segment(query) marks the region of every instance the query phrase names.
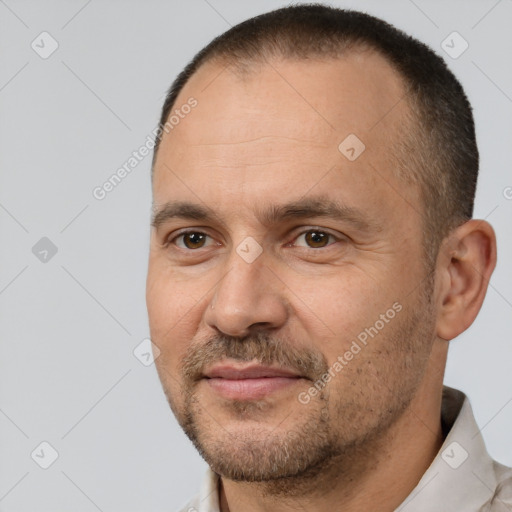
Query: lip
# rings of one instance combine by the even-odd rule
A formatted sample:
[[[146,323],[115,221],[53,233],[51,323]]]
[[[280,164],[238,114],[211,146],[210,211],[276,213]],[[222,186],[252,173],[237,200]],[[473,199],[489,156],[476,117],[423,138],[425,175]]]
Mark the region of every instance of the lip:
[[[203,377],[208,386],[215,392],[228,399],[245,400],[255,400],[264,398],[276,392],[290,387],[297,384],[303,377],[295,372],[287,369],[257,365],[253,365],[242,367],[225,364],[214,366],[206,372]]]
[[[220,365],[215,365],[203,374],[208,378],[221,378],[233,380],[281,377],[292,378],[296,378],[301,377],[297,373],[287,369],[276,367],[272,367],[260,365],[254,365],[238,367],[230,364],[224,364]]]

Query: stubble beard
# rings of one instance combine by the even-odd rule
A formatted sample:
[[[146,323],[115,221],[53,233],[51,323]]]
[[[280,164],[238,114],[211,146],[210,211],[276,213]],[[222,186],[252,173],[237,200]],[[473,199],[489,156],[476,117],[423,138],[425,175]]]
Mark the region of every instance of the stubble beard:
[[[420,291],[416,303],[404,309],[404,316],[395,318],[379,335],[379,348],[364,347],[359,362],[354,359],[343,371],[350,370],[350,376],[358,381],[356,386],[345,379],[343,389],[336,390],[336,377],[306,406],[296,401],[298,410],[295,421],[290,428],[271,427],[266,425],[236,432],[230,431],[216,422],[200,403],[190,380],[184,377],[183,400],[179,406],[166,390],[171,407],[185,433],[212,470],[226,479],[258,485],[262,495],[296,497],[320,493],[333,481],[352,480],[376,463],[376,457],[392,426],[408,408],[421,382],[432,346],[434,323],[431,296],[433,282],[431,278]],[[190,378],[207,361],[218,360],[220,355],[250,362],[255,356],[262,364],[277,363],[296,369],[299,360],[312,377],[319,377],[328,371],[327,361],[318,353],[298,350],[273,343],[266,334],[259,334],[243,341],[220,337],[201,347],[196,348],[184,361],[184,371]],[[250,417],[252,411],[264,408],[263,404],[232,401],[229,408],[231,417]],[[290,424],[284,417],[283,424]]]

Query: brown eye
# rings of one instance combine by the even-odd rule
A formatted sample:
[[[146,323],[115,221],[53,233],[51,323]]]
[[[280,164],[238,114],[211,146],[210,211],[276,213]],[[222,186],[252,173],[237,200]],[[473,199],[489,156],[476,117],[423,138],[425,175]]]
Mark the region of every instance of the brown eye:
[[[182,240],[183,246],[178,244],[177,243],[178,247],[185,249],[198,249],[204,247],[205,242],[207,235],[204,233],[192,231],[188,231],[180,234],[173,240]]]
[[[332,236],[328,234],[320,231],[310,231],[305,234],[305,241],[313,248],[321,248],[326,246],[330,236]]]
[[[337,240],[335,236],[327,232],[323,231],[319,229],[310,229],[301,233],[300,233],[296,240],[293,244],[307,249],[320,249],[325,248],[333,244],[328,242],[331,239]],[[306,245],[302,244],[297,244],[297,241],[301,240],[303,238]]]

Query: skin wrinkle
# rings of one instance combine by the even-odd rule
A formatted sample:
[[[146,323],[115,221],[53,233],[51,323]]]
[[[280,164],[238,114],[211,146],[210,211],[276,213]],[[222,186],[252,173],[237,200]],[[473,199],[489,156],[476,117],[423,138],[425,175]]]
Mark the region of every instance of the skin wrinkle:
[[[190,147],[201,147],[231,145],[238,145],[247,144],[264,141],[273,141],[277,139],[282,139],[292,141],[299,143],[308,142],[306,143],[311,144],[311,140],[307,139],[300,139],[292,137],[287,137],[279,135],[269,135],[247,140],[243,140],[234,142],[225,142],[219,143],[219,142],[207,144],[191,144]],[[328,147],[327,145],[318,143],[318,147],[324,148]]]
[[[307,488],[311,488],[311,484],[308,486],[304,486],[307,481],[311,481],[312,475],[319,474],[319,463],[310,462],[310,466],[304,479],[297,479],[293,491],[289,486],[289,484],[283,488],[283,483],[272,483],[273,491],[269,486],[266,491],[270,494],[277,493],[278,495],[282,495],[288,493],[296,494],[302,488],[304,492]],[[316,454],[319,455],[318,461],[322,461],[321,463],[325,466],[325,459],[328,458],[329,448],[325,447],[326,448],[319,448],[320,452]],[[323,434],[318,436],[318,443],[326,442],[326,439],[328,436],[327,432]],[[300,442],[295,448],[295,453],[303,451],[305,447],[300,445]],[[193,406],[193,402],[192,401],[185,409],[191,411]],[[347,417],[347,423],[352,423],[356,418]],[[349,450],[350,443],[354,444],[356,441],[349,441],[346,450]],[[319,431],[318,427],[314,421],[315,425],[314,429],[317,433]],[[314,420],[315,415],[316,414],[312,413],[310,422]],[[242,187],[243,187],[245,183],[245,179],[241,179]],[[189,427],[189,435],[194,436],[191,432],[191,427]],[[185,421],[183,425],[186,429],[187,422]],[[337,467],[340,464],[334,464],[333,462],[333,467]],[[330,457],[335,457],[335,454],[331,453]],[[355,454],[349,458],[353,460]],[[299,461],[295,461],[295,463],[300,465]],[[236,412],[237,406],[233,405]],[[247,437],[245,440],[247,442],[250,440]],[[202,443],[207,443],[204,439]],[[351,414],[355,416],[355,412]],[[288,491],[286,491],[286,487],[288,487]],[[199,422],[199,417],[196,421]],[[370,445],[366,444],[367,448]],[[308,443],[312,441],[309,439]],[[238,406],[238,412],[240,409]],[[311,438],[312,436],[312,430],[311,432]],[[330,442],[334,442],[331,439]],[[189,417],[189,422],[191,422]],[[383,419],[380,421],[384,421]],[[267,445],[267,449],[269,448]],[[351,465],[353,466],[353,462]],[[339,471],[339,467],[337,468]]]
[[[300,366],[294,362],[300,358],[304,363],[302,373],[308,376],[313,383],[329,370],[327,364],[320,355],[306,353],[293,359],[288,356],[294,349],[281,350],[286,344],[282,343],[274,347],[261,335],[246,341],[228,343],[230,340],[202,345],[196,349],[192,348],[189,355],[183,362],[182,372],[188,382],[184,389],[191,389],[194,381],[198,381],[201,371],[204,367],[204,361],[217,360],[224,356],[237,360],[250,361],[256,358],[262,363],[274,363],[278,366],[300,370]],[[354,473],[354,460],[367,460],[381,439],[372,437],[382,435],[381,431],[368,433],[363,444],[355,440],[347,443],[342,451],[335,451],[328,445],[335,442],[329,437],[328,409],[322,409],[327,412],[327,417],[320,415],[321,421],[315,425],[316,431],[307,432],[309,436],[320,438],[329,444],[317,452],[318,458],[315,462],[310,462],[306,471],[302,468],[297,457],[293,460],[295,471],[288,474],[296,476],[293,482],[276,479],[266,484],[265,491],[266,496],[288,496],[300,497],[307,494],[317,496],[324,492],[324,488],[319,492],[312,477],[321,474],[325,482],[329,466],[338,479],[345,466],[342,460],[348,458],[352,461],[350,472]],[[217,472],[224,474],[228,470],[221,464],[213,460],[205,453],[196,428],[197,421],[192,413],[195,405],[190,400],[184,409],[187,413],[181,424],[198,449]],[[358,413],[354,410],[360,407],[361,403],[353,402],[354,411],[343,420],[347,423],[358,422]],[[252,408],[252,404],[243,405],[235,402],[231,405],[238,415]],[[307,445],[312,442],[310,438],[306,444],[295,445],[293,453],[307,453]],[[287,454],[290,449],[285,443],[285,455],[283,460],[278,463],[279,467],[286,466]],[[407,331],[400,333],[401,337],[394,342],[403,345],[401,338],[407,339]],[[324,391],[320,395],[320,400],[328,402],[328,394]],[[383,416],[381,428],[393,419],[389,415],[386,421]],[[360,472],[364,473],[369,469],[366,465],[361,465]],[[403,412],[408,404],[403,402],[398,409]],[[406,360],[406,364],[413,366],[413,358]],[[250,445],[250,439],[243,439],[243,444]],[[415,326],[412,322],[408,329],[412,330]],[[257,467],[258,463],[255,459],[252,464]],[[261,409],[266,404],[258,404]],[[250,477],[246,473],[245,480]]]
[[[270,227],[278,224],[282,221],[290,222],[302,219],[320,219],[341,224],[354,236],[356,232],[361,238],[365,235],[371,236],[381,232],[383,228],[381,223],[367,216],[364,211],[331,199],[325,195],[305,197],[295,201],[277,205],[273,204],[258,208],[256,214],[259,223],[264,227]],[[155,208],[151,224],[158,231],[169,222],[179,219],[195,220],[203,222],[215,222],[225,226],[225,221],[213,212],[202,205],[183,201],[170,201]]]
[[[423,246],[423,218],[417,211],[422,197],[417,185],[404,186],[393,171],[389,143],[407,112],[399,77],[379,55],[366,54],[364,59],[347,56],[337,61],[279,62],[279,71],[323,112],[328,112],[336,127],[336,133],[267,65],[235,82],[216,65],[205,65],[192,76],[176,102],[193,95],[199,101],[193,115],[163,138],[155,164],[153,187],[154,203],[160,207],[173,200],[191,201],[218,213],[223,225],[208,221],[175,221],[160,233],[153,229],[148,273],[147,300],[152,339],[162,352],[155,362],[164,391],[177,420],[211,468],[221,475],[221,510],[231,512],[290,511],[299,508],[313,512],[339,506],[348,512],[374,509],[377,502],[383,512],[394,510],[418,482],[443,442],[439,414],[447,342],[438,336],[441,294],[446,292],[446,279],[426,270]],[[270,226],[260,223],[256,214],[268,206],[322,193],[363,211],[381,227],[363,240],[349,238],[343,248],[315,250],[289,246],[291,235],[313,225],[343,231],[341,225],[317,217]],[[292,387],[251,402],[220,398],[200,376],[208,366],[223,360],[266,362],[298,370],[305,376]],[[376,323],[396,303],[402,308],[306,406],[297,400],[348,349],[359,334]],[[180,228],[203,231],[221,244],[194,252],[161,245],[161,237]],[[347,133],[356,133],[366,145],[365,153],[351,163],[336,149]],[[234,249],[249,235],[262,245],[263,253],[249,264]],[[377,115],[390,111],[368,134],[358,126],[371,126]],[[289,112],[294,112],[295,122],[289,122]],[[346,100],[339,103],[340,90]]]

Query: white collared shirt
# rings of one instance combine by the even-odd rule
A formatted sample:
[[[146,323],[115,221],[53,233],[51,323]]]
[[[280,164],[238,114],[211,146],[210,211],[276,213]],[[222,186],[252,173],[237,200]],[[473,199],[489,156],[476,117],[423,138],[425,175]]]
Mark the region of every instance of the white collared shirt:
[[[512,512],[512,470],[494,461],[488,454],[481,434],[474,417],[468,398],[460,391],[444,386],[441,415],[445,431],[449,431],[439,452],[417,485],[394,512]],[[218,489],[219,485],[219,475],[208,469],[202,483],[199,494],[184,507],[179,512],[220,512]]]

